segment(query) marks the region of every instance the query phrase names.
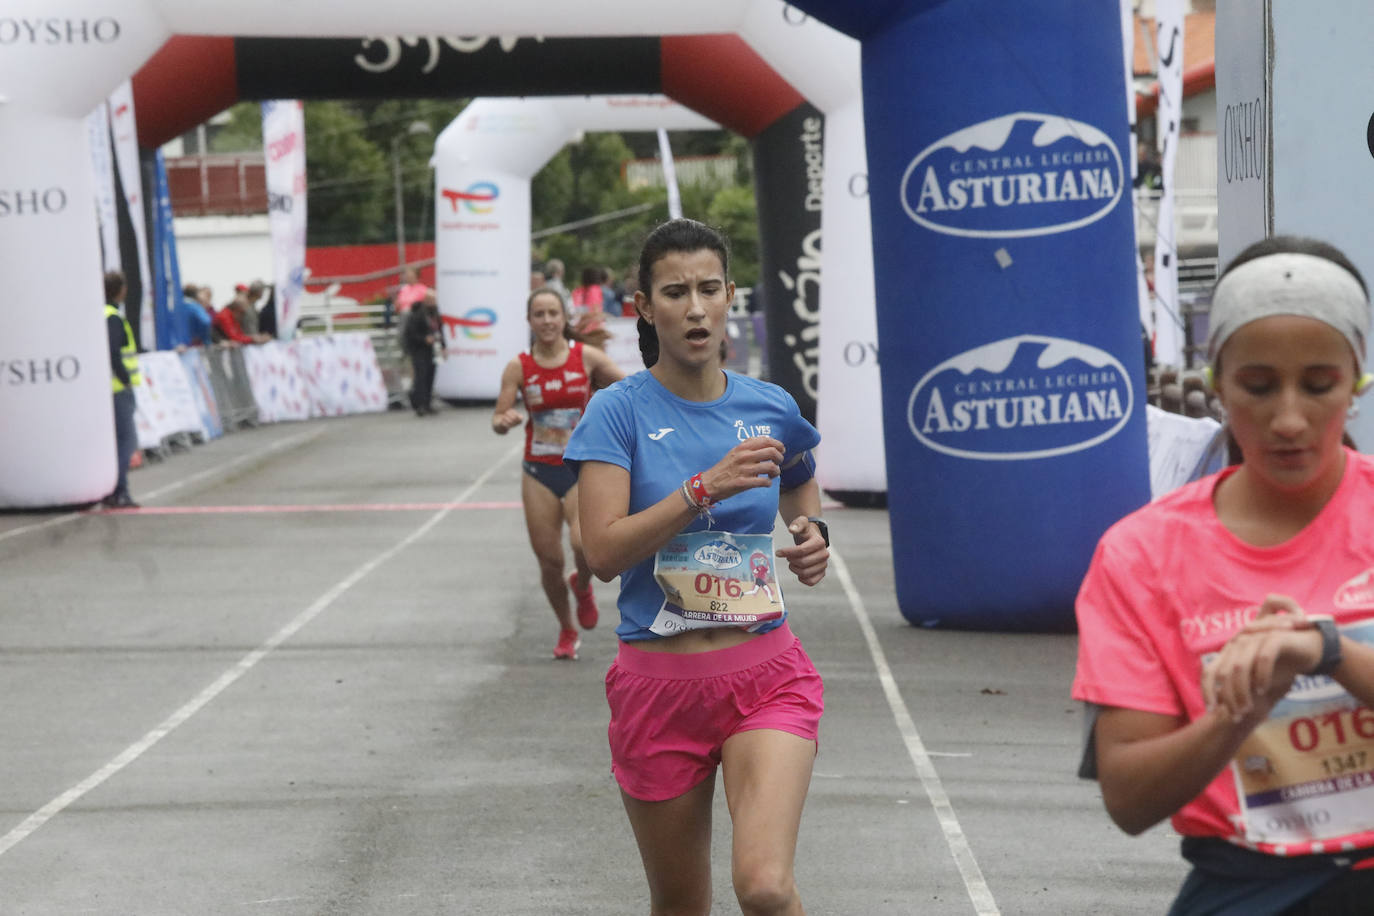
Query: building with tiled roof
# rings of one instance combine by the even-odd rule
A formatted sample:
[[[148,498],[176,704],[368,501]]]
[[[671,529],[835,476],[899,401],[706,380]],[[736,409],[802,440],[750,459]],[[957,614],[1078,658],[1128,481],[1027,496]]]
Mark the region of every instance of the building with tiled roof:
[[[1216,190],[1217,186],[1215,56],[1215,12],[1213,3],[1194,0],[1185,18],[1183,41],[1183,102],[1178,155],[1175,167],[1177,238],[1180,258],[1214,257],[1216,249]],[[1155,143],[1155,117],[1158,104],[1158,51],[1155,45],[1155,24],[1152,0],[1143,0],[1135,17],[1133,71],[1137,108],[1137,132],[1149,144]],[[1137,198],[1137,234],[1142,247],[1153,247],[1155,202],[1145,193]]]

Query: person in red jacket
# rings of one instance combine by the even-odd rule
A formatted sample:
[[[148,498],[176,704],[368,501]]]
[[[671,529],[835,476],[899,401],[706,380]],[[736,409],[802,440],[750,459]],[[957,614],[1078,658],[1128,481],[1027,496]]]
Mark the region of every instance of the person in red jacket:
[[[252,307],[244,292],[240,291],[230,303],[215,314],[212,324],[218,341],[234,344],[247,344],[264,343],[271,339],[267,334],[247,334],[242,328],[241,319],[245,310]]]

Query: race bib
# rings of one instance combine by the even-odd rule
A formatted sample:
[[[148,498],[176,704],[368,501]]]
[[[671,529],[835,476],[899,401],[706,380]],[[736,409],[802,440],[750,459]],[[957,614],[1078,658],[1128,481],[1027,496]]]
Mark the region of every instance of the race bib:
[[[781,590],[776,578],[771,534],[738,534],[709,530],[680,534],[658,551],[655,558],[654,575],[666,598],[649,630],[664,636],[695,629],[726,627],[755,628],[764,623],[783,617],[785,612]]]
[[[1267,718],[1241,745],[1232,763],[1246,839],[1254,843],[1290,844],[1329,839],[1367,830],[1374,821],[1374,711],[1364,707],[1329,676],[1300,676]],[[1342,634],[1360,643],[1374,644],[1374,620],[1341,628]]]
[[[581,410],[576,408],[562,408],[539,411],[532,413],[532,421],[531,456],[561,456],[581,415]]]

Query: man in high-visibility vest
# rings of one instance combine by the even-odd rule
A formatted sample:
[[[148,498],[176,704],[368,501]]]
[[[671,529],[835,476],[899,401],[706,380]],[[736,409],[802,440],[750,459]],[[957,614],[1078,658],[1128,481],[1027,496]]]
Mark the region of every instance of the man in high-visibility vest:
[[[111,364],[118,470],[117,484],[113,492],[101,502],[108,508],[138,508],[138,504],[130,496],[127,479],[130,462],[137,448],[137,431],[135,423],[136,402],[133,388],[141,384],[135,340],[130,326],[120,310],[127,291],[124,275],[119,272],[106,273],[104,280],[106,321]]]

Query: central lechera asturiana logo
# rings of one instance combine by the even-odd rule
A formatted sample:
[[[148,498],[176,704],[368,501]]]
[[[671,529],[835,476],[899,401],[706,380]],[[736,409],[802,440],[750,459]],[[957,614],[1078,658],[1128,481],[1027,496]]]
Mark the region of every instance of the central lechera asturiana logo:
[[[907,215],[916,223],[935,232],[963,237],[1004,238],[1040,236],[1077,229],[1105,217],[1123,198],[1125,171],[1120,149],[1106,132],[1085,122],[1043,113],[1021,112],[998,117],[960,129],[927,146],[909,164],[901,181],[900,202]]]

